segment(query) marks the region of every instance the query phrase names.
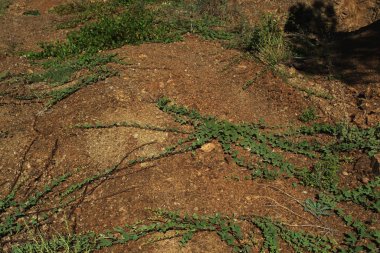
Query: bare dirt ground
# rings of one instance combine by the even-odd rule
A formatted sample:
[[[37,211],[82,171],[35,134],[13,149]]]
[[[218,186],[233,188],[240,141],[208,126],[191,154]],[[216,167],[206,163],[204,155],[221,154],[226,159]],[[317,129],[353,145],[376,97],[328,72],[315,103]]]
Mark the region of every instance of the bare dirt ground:
[[[0,98],[0,190],[1,196],[8,191],[19,172],[32,178],[41,186],[52,178],[63,173],[76,171],[73,180],[85,177],[116,164],[129,154],[128,159],[157,154],[178,140],[181,134],[132,128],[90,129],[86,130],[73,128],[75,124],[85,123],[129,121],[164,127],[182,127],[168,115],[158,109],[155,103],[159,97],[166,96],[178,103],[197,110],[202,114],[212,115],[235,123],[264,121],[268,124],[278,126],[301,125],[297,118],[307,106],[316,106],[320,122],[353,121],[364,128],[379,123],[380,107],[379,71],[368,71],[372,78],[368,85],[353,85],[341,79],[328,80],[322,75],[313,75],[296,71],[291,81],[299,87],[310,87],[328,93],[335,98],[328,100],[308,95],[269,72],[259,78],[245,91],[242,86],[264,67],[239,51],[225,48],[220,42],[206,41],[193,35],[187,35],[183,41],[167,44],[145,44],[134,46],[128,45],[112,51],[131,65],[117,66],[120,74],[82,89],[46,111],[42,103],[16,100],[5,96]],[[182,213],[192,213],[207,214],[211,213],[238,214],[252,213],[273,218],[289,224],[303,224],[307,220],[317,223],[314,216],[304,210],[294,199],[312,198],[316,192],[311,188],[291,187],[292,179],[281,179],[269,182],[264,180],[243,180],[249,173],[226,159],[219,144],[215,142],[215,148],[207,152],[200,150],[190,153],[180,154],[132,166],[120,165],[125,167],[91,190],[81,203],[68,211],[67,216],[57,217],[56,224],[62,224],[67,217],[73,230],[79,232],[91,230],[101,232],[108,228],[135,222],[149,217],[149,209],[178,210]],[[60,19],[46,10],[65,1],[33,1],[15,1],[0,21],[0,71],[25,72],[34,68],[25,58],[18,56],[16,52],[38,49],[38,42],[64,38],[66,31],[54,29]],[[176,238],[151,244],[141,241],[104,250],[104,252],[228,252],[232,250],[213,234],[200,233],[184,247],[179,246]],[[347,185],[357,185],[363,177],[362,172],[355,172],[354,164],[346,164],[345,169],[350,175],[343,176]],[[345,225],[335,217],[326,217],[324,221],[325,225],[341,231],[346,231]],[[23,11],[37,8],[42,16],[23,16]],[[272,1],[261,2],[263,10],[272,8]],[[359,208],[352,208],[357,215],[369,215],[366,211]],[[315,228],[309,231],[321,235],[326,231]],[[3,84],[0,91],[11,89]],[[293,199],[277,190],[287,192]],[[10,87],[14,89],[28,89],[24,87]],[[280,4],[275,8],[285,8]],[[374,66],[379,66],[378,59]]]

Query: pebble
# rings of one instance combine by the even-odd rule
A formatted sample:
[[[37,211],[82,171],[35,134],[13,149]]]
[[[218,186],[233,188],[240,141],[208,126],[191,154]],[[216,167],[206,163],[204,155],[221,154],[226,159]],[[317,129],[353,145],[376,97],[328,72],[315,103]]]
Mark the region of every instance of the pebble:
[[[367,177],[363,177],[362,180],[363,183],[366,184],[371,180]]]
[[[199,148],[204,152],[208,153],[214,150],[215,148],[215,144],[211,143],[207,143],[201,146],[203,147]]]
[[[342,173],[344,176],[348,176],[349,174],[347,171],[343,171]]]

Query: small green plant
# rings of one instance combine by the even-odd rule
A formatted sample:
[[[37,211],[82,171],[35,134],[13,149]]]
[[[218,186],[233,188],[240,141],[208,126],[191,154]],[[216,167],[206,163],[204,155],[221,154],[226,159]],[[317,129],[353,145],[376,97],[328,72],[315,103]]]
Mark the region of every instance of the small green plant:
[[[314,107],[307,107],[309,108],[305,109],[299,117],[299,120],[305,123],[312,121],[318,118],[317,117],[316,111]]]
[[[267,65],[274,66],[291,58],[291,51],[283,30],[280,27],[279,22],[272,14],[268,14],[263,16],[258,24],[254,27],[247,50],[255,54],[258,59]]]
[[[333,213],[329,212],[331,211],[331,206],[327,205],[324,205],[323,203],[316,201],[314,201],[310,199],[306,199],[304,203],[304,209],[309,212],[316,216],[329,216]]]
[[[42,14],[38,11],[40,10],[28,10],[24,12],[23,11],[23,15],[28,16],[39,16]]]

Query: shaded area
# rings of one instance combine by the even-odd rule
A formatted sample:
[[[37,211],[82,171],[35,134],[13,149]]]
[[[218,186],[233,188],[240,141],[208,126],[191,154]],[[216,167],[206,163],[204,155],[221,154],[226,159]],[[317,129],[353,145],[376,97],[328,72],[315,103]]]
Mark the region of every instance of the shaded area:
[[[317,74],[328,75],[341,80],[350,85],[368,84],[380,82],[380,20],[353,32],[336,32],[337,20],[336,13],[332,4],[326,3],[323,1],[314,1],[313,5],[308,5],[301,3],[296,4],[289,9],[289,17],[285,25],[285,31],[290,34],[291,41],[297,56],[293,59],[292,64],[295,68],[310,74]]]
[[[375,22],[356,31],[347,33],[342,33],[335,42],[332,47],[334,54],[332,55],[336,71],[341,74],[341,79],[349,84],[363,84],[376,83],[380,82],[380,20]]]
[[[319,36],[323,36],[327,34],[335,33],[336,29],[337,21],[335,9],[331,3],[326,3],[323,1],[316,1],[310,6],[305,5],[307,4],[302,3],[298,3],[289,8],[289,17],[285,25],[285,30],[288,32],[295,32],[309,34],[315,34]]]

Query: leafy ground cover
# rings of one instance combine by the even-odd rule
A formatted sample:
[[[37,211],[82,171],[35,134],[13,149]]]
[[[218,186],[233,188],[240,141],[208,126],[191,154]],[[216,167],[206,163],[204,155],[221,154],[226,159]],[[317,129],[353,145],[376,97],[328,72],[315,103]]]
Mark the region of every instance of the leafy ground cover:
[[[337,103],[334,97],[316,96],[314,90],[295,88],[288,79],[291,75],[282,75],[283,63],[292,57],[291,46],[274,15],[265,15],[253,29],[236,16],[235,9],[226,1],[186,1],[75,1],[54,7],[49,14],[76,18],[58,25],[59,29],[70,29],[66,39],[42,44],[39,50],[25,54],[34,70],[20,71],[6,70],[0,73],[0,95],[4,102],[0,107],[4,112],[0,140],[5,143],[3,169],[11,168],[0,180],[0,242],[4,252],[106,252],[111,249],[120,252],[139,249],[149,252],[166,251],[164,241],[174,241],[179,251],[200,244],[198,250],[205,253],[207,246],[200,242],[200,237],[215,236],[209,243],[214,252],[376,252],[380,246],[379,218],[380,204],[379,196],[380,178],[374,174],[355,171],[357,157],[371,158],[380,152],[380,124],[361,128],[349,122],[331,121],[314,104],[283,112],[284,104],[275,104],[274,93],[265,93],[280,87],[281,98],[288,92],[291,98],[284,103],[290,107],[294,99],[310,104],[310,97],[322,98],[321,103]],[[254,105],[262,103],[267,120],[241,120],[242,115],[261,113],[246,106],[232,105],[252,90]],[[214,56],[226,52],[215,44],[249,51],[243,62],[245,52],[229,51],[237,54],[221,67],[214,63],[225,61]],[[210,41],[208,55],[187,43],[189,33]],[[169,57],[169,67],[185,65],[178,73],[167,67],[147,64],[157,48],[159,65],[165,63],[163,58]],[[242,78],[238,76],[253,63],[252,57],[258,59],[255,78],[249,73]],[[203,75],[217,79],[214,87],[208,79],[203,85],[193,86]],[[198,77],[182,85],[173,80],[173,76]],[[190,52],[174,64],[177,49]],[[167,80],[151,84],[147,80],[151,77],[155,80],[167,75]],[[115,154],[112,150],[126,146],[129,151]],[[232,113],[220,113],[224,105],[233,109]],[[183,89],[181,94],[172,93],[179,84]],[[283,114],[287,124],[276,118],[275,114]],[[237,84],[229,83],[233,79],[246,80]],[[270,88],[265,78],[275,80]],[[96,195],[103,203],[95,206]],[[215,106],[207,106],[211,100],[217,100]],[[208,72],[222,75],[219,80]],[[21,151],[19,142],[28,144]],[[264,104],[267,99],[273,99],[273,103]],[[210,72],[217,66],[220,72]],[[105,202],[115,197],[117,202]],[[148,43],[148,52],[142,43]],[[283,86],[274,86],[282,80]],[[16,153],[21,160],[12,158]],[[126,58],[122,51],[130,53]]]

